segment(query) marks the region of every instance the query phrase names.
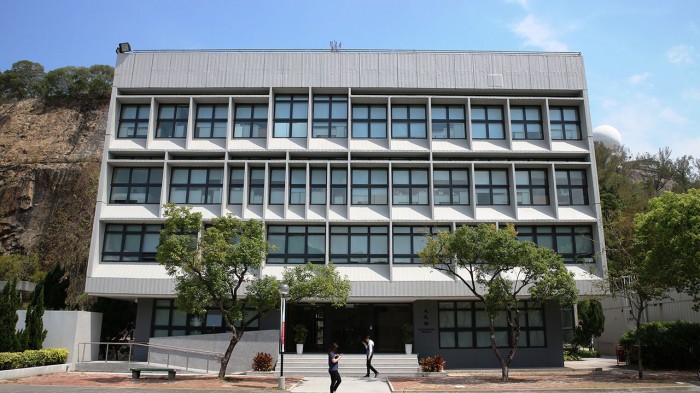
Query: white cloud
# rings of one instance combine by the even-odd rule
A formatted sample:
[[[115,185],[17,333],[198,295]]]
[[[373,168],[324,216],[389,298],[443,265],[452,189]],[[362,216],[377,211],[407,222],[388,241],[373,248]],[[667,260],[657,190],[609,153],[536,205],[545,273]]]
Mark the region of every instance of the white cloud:
[[[525,39],[525,43],[528,45],[535,46],[547,51],[566,51],[568,50],[566,45],[556,39],[556,33],[545,23],[538,20],[532,15],[529,15],[515,25],[512,29],[516,34]]]
[[[680,125],[681,124],[685,124],[687,121],[687,119],[681,115],[677,113],[670,108],[663,108],[659,113],[659,117],[669,122]]]
[[[669,62],[673,64],[678,64],[691,65],[695,64],[695,60],[698,56],[697,52],[693,46],[685,45],[678,45],[671,48],[666,52],[666,56]]]
[[[631,84],[638,84],[643,81],[647,79],[651,76],[651,73],[647,71],[641,74],[637,74],[630,77],[628,80]]]

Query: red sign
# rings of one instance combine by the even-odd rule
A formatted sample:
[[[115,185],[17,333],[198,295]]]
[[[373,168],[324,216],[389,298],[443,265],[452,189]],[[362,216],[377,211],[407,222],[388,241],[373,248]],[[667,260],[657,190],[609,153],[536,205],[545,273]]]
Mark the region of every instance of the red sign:
[[[286,322],[282,322],[281,327],[281,343],[284,349],[285,339],[285,328]]]

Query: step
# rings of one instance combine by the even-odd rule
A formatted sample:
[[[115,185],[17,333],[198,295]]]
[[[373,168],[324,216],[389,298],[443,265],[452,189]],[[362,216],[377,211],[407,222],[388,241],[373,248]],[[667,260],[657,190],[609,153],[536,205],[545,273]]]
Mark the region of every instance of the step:
[[[284,374],[291,376],[322,376],[328,374],[328,360],[326,354],[305,354],[301,355],[291,354],[285,354],[284,359]],[[413,376],[420,375],[420,371],[418,363],[417,355],[391,354],[383,354],[381,355],[374,355],[372,363],[373,367],[379,371],[380,375],[405,376]],[[363,376],[366,372],[366,355],[356,354],[343,355],[340,365],[341,375],[356,376]],[[281,369],[279,360],[275,372],[279,373]]]

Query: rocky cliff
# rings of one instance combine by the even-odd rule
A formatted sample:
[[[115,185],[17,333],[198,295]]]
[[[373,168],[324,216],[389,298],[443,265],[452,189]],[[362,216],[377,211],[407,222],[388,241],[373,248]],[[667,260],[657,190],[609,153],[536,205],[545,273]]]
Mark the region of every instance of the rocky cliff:
[[[60,262],[70,279],[69,302],[74,303],[75,297],[82,293],[93,219],[99,171],[107,119],[108,99],[75,101],[52,104],[33,99],[0,105],[0,254],[38,255],[42,267],[49,268]]]

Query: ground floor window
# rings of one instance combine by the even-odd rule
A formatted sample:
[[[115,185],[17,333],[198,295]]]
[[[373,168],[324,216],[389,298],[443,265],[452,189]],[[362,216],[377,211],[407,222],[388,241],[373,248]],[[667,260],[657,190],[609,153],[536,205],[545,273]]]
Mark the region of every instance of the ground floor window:
[[[222,333],[227,331],[223,318],[219,310],[209,309],[204,315],[188,314],[178,309],[175,305],[175,300],[167,299],[156,299],[154,303],[151,330],[151,337],[163,337],[172,336],[195,335],[213,333]],[[259,326],[259,320],[255,320],[246,330],[257,330]],[[254,312],[251,309],[247,314]]]
[[[489,318],[483,303],[467,301],[463,302],[439,302],[439,348],[487,348],[491,346],[490,337]],[[544,320],[544,311],[542,306],[525,301],[520,304],[521,313],[519,318],[520,328],[520,336],[518,340],[518,347],[546,347]],[[513,338],[507,323],[508,317],[507,312],[502,312],[495,318],[495,330],[496,342],[499,347],[507,347],[512,345]],[[511,318],[516,317],[512,313]]]

